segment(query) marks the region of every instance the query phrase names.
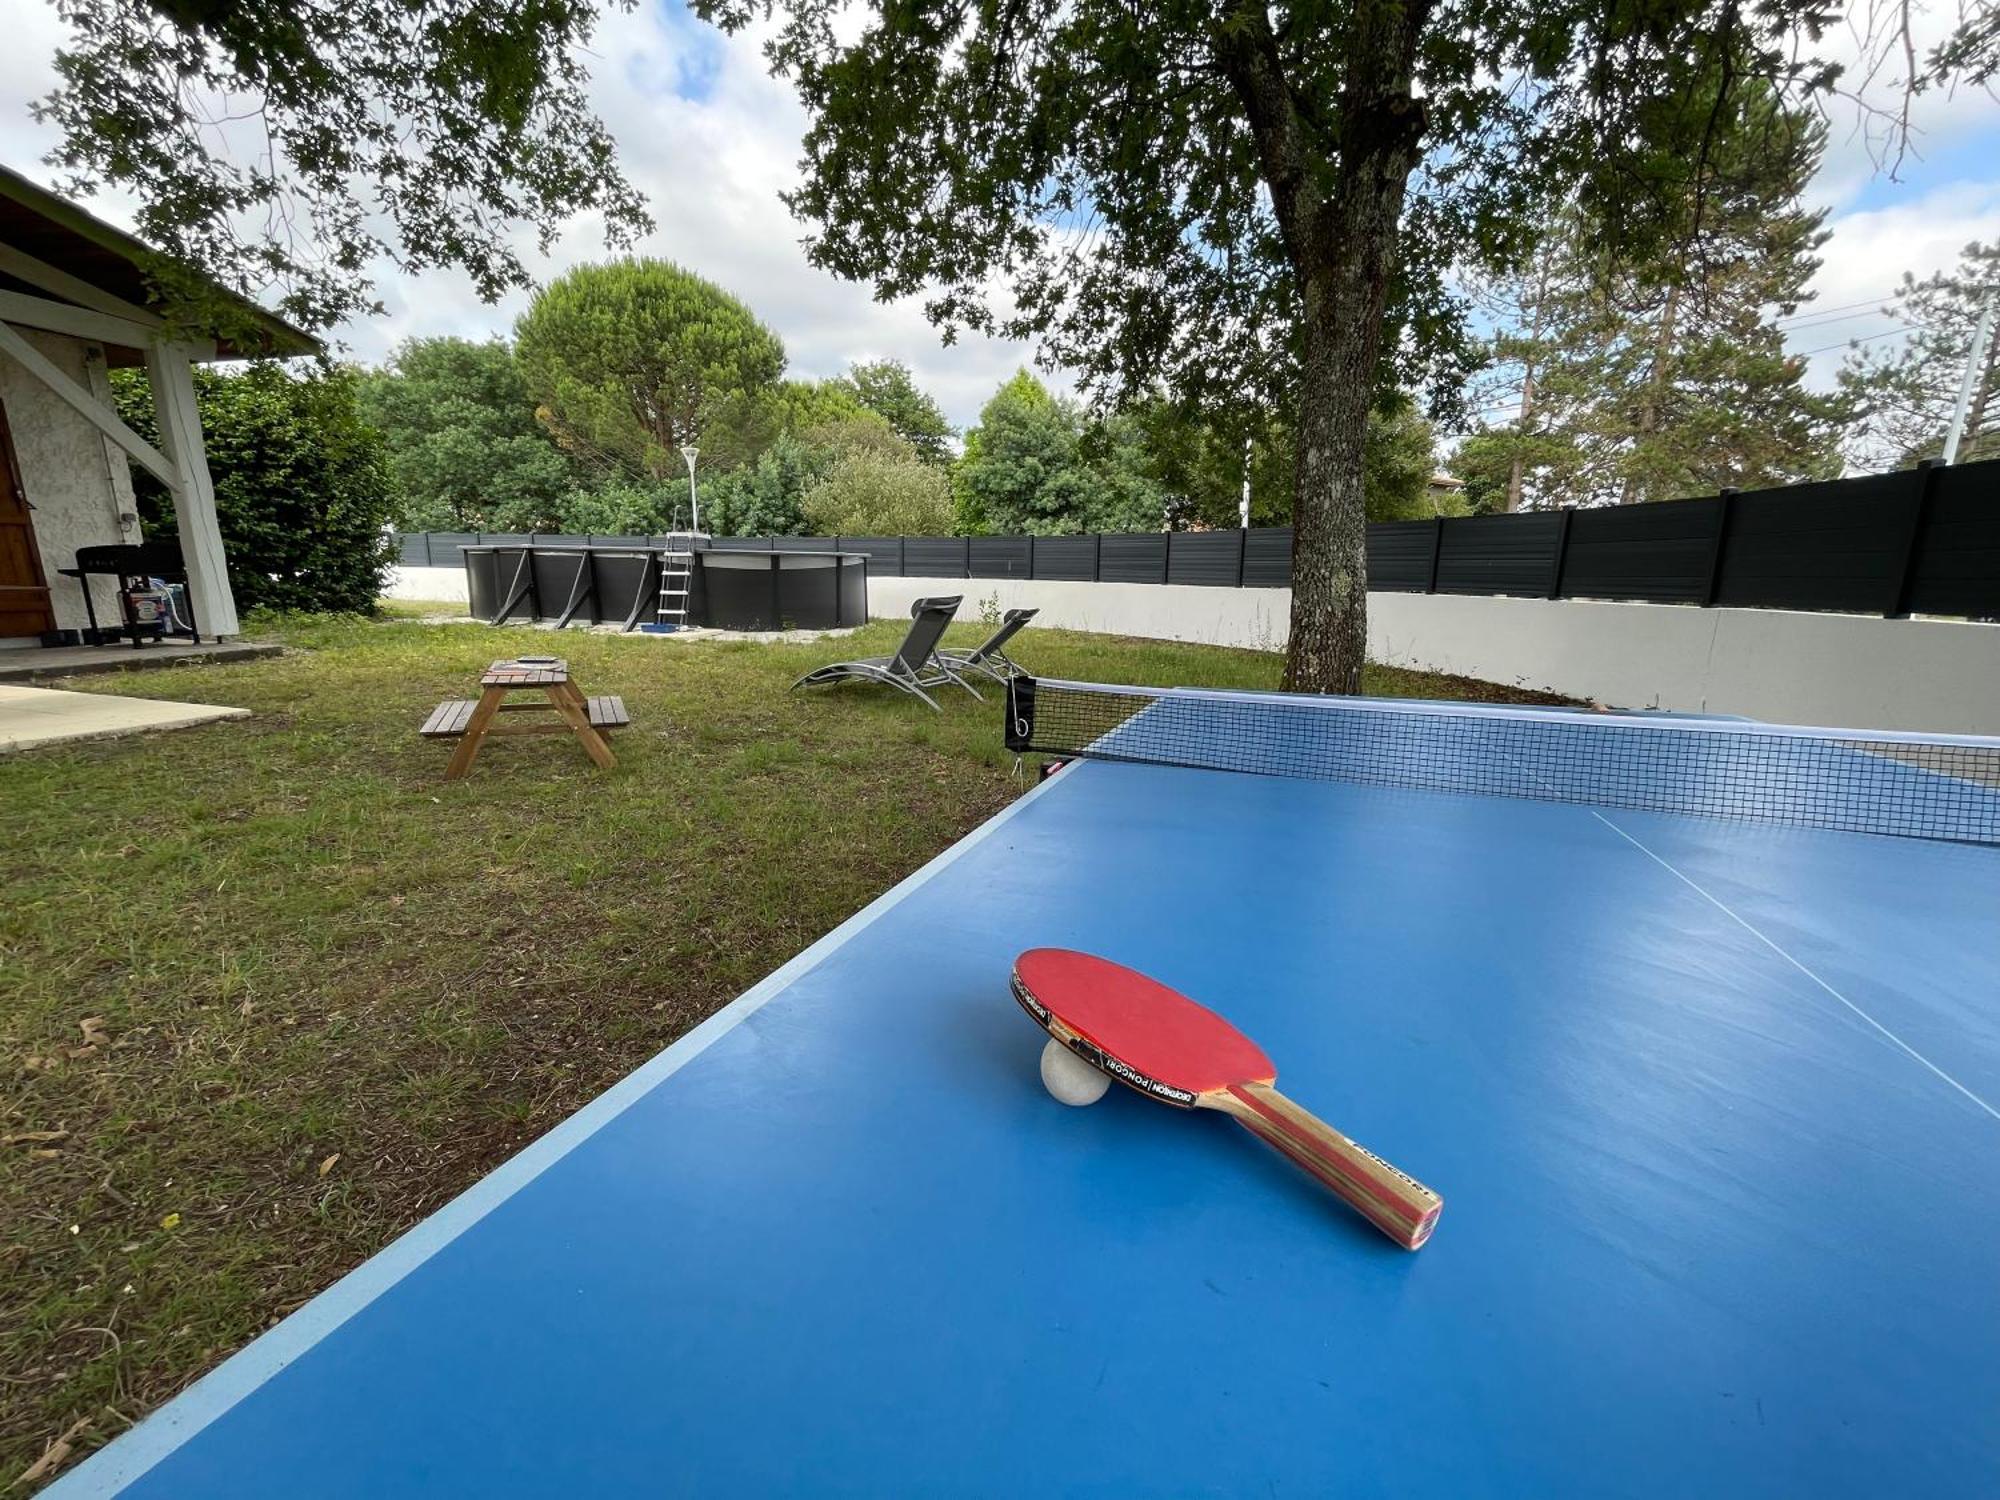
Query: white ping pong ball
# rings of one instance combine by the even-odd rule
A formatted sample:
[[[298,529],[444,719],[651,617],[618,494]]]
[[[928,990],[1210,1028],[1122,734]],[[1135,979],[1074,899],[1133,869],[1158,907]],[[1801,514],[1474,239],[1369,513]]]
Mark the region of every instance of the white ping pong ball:
[[[1082,1107],[1095,1103],[1105,1095],[1111,1080],[1103,1073],[1076,1056],[1054,1038],[1049,1038],[1042,1052],[1040,1062],[1041,1077],[1049,1093],[1065,1105]]]

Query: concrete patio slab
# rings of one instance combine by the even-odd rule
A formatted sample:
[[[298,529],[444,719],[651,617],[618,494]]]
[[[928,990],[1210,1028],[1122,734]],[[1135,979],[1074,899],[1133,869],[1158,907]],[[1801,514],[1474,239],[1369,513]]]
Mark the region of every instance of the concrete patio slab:
[[[246,709],[36,688],[0,683],[0,753],[67,742],[191,726],[223,719],[250,716]]]
[[[203,644],[163,642],[134,649],[128,644],[47,648],[27,647],[0,650],[0,684],[117,671],[157,669],[199,663],[237,661],[277,655],[284,648],[274,643],[232,641]]]

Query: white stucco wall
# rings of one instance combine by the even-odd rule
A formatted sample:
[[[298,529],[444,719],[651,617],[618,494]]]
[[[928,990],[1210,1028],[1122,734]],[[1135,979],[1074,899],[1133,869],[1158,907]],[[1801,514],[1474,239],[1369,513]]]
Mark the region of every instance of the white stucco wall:
[[[1856,615],[1598,602],[1402,594],[1370,594],[1370,655],[1384,662],[1550,689],[1624,707],[1650,707],[1739,714],[1772,722],[2000,735],[2000,625],[1925,619],[1887,620]]]
[[[77,547],[139,540],[136,516],[128,529],[120,529],[120,516],[132,514],[129,468],[121,456],[114,464],[97,429],[12,360],[0,356],[0,401],[4,401],[25,490],[33,511],[36,541],[51,590],[58,629],[79,629],[88,623],[77,581],[59,576],[57,569],[73,565]],[[103,368],[91,372],[86,361],[89,344],[63,335],[22,328],[16,331],[67,375],[87,386],[100,382]],[[114,579],[96,579],[92,589],[100,621],[115,625],[119,619]]]
[[[1445,672],[1567,694],[1617,706],[1738,714],[1771,722],[2000,735],[2000,625],[1759,610],[1711,609],[1626,603],[1370,593],[1370,657],[1386,664]],[[1037,607],[1038,625],[1276,650],[1288,636],[1290,590],[962,579],[870,578],[870,615],[901,618],[920,595],[962,594],[962,616],[975,619],[983,608]],[[1021,637],[1020,659],[1033,663],[1032,635]]]
[[[903,617],[916,597],[962,594],[961,619],[977,619],[984,609],[1038,608],[1038,624],[1077,630],[1271,650],[1283,649],[1288,633],[1290,590],[1282,589],[980,579],[931,579],[871,576],[869,586],[870,617]]]
[[[466,572],[463,567],[414,567],[397,565],[388,571],[382,594],[391,599],[418,601],[451,601],[466,602],[469,596]]]

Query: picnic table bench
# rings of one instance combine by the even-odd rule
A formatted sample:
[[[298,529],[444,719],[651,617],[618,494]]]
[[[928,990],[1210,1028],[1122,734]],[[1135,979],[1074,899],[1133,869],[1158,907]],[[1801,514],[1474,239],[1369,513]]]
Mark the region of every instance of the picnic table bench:
[[[460,742],[446,770],[446,779],[457,779],[468,773],[486,735],[572,733],[595,764],[608,769],[617,763],[603,732],[627,726],[631,720],[621,697],[614,695],[585,697],[569,677],[566,661],[556,658],[531,658],[493,663],[480,678],[480,698],[440,702],[419,730],[427,738],[458,738]],[[554,712],[556,720],[531,723],[494,722],[501,713]],[[540,691],[542,699],[513,699],[508,695],[525,690]]]

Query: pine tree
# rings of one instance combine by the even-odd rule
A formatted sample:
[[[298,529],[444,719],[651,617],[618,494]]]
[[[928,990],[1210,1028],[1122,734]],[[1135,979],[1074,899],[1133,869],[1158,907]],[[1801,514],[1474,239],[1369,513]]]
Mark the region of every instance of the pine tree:
[[[1838,432],[1845,401],[1804,388],[1804,361],[1786,355],[1777,321],[1803,305],[1824,239],[1823,214],[1800,204],[1823,149],[1824,127],[1753,89],[1717,128],[1708,166],[1678,204],[1686,232],[1669,237],[1662,255],[1613,257],[1604,252],[1602,228],[1578,209],[1554,226],[1521,276],[1482,299],[1502,316],[1493,347],[1496,364],[1515,384],[1520,406],[1513,425],[1468,439],[1455,461],[1482,509],[1638,502],[1826,477],[1839,473]]]
[[[1875,351],[1858,348],[1846,357],[1840,375],[1841,387],[1855,405],[1856,427],[1853,456],[1864,468],[1885,469],[1941,456],[1946,431],[1957,400],[1976,325],[1986,299],[2000,292],[2000,243],[1967,245],[1956,268],[1919,281],[1906,272],[1900,294],[1885,312],[1917,326],[1909,340],[1897,348]],[[1957,461],[2000,457],[2000,326],[1995,327],[1973,385]]]

